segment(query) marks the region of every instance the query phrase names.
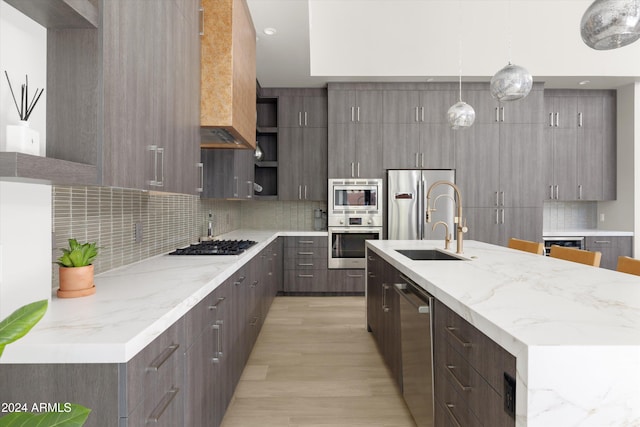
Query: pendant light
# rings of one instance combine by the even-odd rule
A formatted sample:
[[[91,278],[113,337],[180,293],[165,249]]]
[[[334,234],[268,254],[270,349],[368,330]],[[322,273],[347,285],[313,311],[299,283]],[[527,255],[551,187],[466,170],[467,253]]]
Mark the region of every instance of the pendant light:
[[[622,47],[632,43],[640,38],[640,0],[595,0],[585,12],[581,21],[581,37],[586,45],[596,50],[608,50]]]
[[[533,80],[531,75],[524,67],[512,64],[509,60],[508,64],[496,73],[491,79],[490,88],[491,95],[499,101],[512,101],[522,99],[528,95],[532,88]],[[509,19],[511,2],[509,0],[507,14],[508,36],[508,55],[511,56],[511,39]]]
[[[474,123],[475,117],[475,111],[472,106],[462,101],[462,88],[461,90],[462,82],[462,48],[461,35],[459,35],[459,101],[449,108],[447,113],[448,121],[452,129],[456,130],[469,128]],[[458,5],[459,9],[461,9],[460,2],[459,0]],[[461,16],[460,10],[458,16]]]
[[[259,145],[258,141],[256,141],[256,146],[255,150],[254,155],[256,161],[262,161],[264,154],[260,146]]]

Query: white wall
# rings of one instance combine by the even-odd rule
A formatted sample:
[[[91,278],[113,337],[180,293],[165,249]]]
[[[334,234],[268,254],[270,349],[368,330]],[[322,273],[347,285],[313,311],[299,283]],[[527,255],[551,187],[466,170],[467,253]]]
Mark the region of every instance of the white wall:
[[[47,185],[6,182],[0,182],[0,319],[5,317],[18,307],[37,300],[51,298],[51,229],[52,225],[51,187]],[[46,29],[4,2],[0,2],[0,142],[4,145],[7,124],[18,124],[19,118],[4,73],[8,72],[18,102],[20,102],[20,87],[25,81],[25,75],[29,76],[30,93],[34,93],[36,87],[44,89],[46,82]],[[41,142],[46,141],[46,88],[30,119],[31,127],[40,133]]]
[[[42,299],[51,300],[51,279],[52,273],[51,252],[51,186],[47,185],[6,182],[0,182],[0,320],[21,306]]]
[[[5,146],[6,132],[6,125],[18,124],[19,118],[4,72],[8,72],[16,99],[19,106],[21,85],[25,83],[25,75],[29,76],[29,99],[37,88],[44,88],[45,91],[39,100],[29,120],[31,128],[39,132],[41,145],[46,146],[46,59],[47,55],[46,35],[46,29],[3,1],[0,1],[0,141],[0,147]]]

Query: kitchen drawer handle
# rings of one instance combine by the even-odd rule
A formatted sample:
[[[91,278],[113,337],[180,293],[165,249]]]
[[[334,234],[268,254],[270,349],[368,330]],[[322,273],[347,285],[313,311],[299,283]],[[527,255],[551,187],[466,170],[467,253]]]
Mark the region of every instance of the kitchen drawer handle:
[[[199,187],[196,187],[196,192],[200,192],[199,193],[203,192],[204,186],[204,167],[203,163],[196,163],[196,168],[200,171],[199,176],[200,180],[200,184]]]
[[[598,240],[594,241],[594,243],[599,244],[610,244],[611,242],[612,241],[604,240]]]
[[[312,240],[299,240],[298,243],[301,244],[312,244],[315,242]]]
[[[446,403],[445,406],[447,410],[449,416],[456,426],[457,427],[462,427],[462,426],[455,415],[452,410],[453,409],[455,408],[455,405],[451,403]]]
[[[312,278],[315,276],[312,274],[298,274],[297,277],[302,278]]]
[[[225,297],[220,297],[216,300],[218,301],[214,304],[209,306],[208,309],[211,310],[217,309],[219,304],[225,300]]]
[[[361,274],[353,274],[347,273],[347,277],[352,278],[360,278],[365,277]]]
[[[584,113],[580,112],[578,114],[578,127],[583,127],[583,114]]]
[[[246,279],[246,276],[240,276],[237,281],[234,282],[234,285],[238,286],[239,285]]]
[[[174,399],[180,390],[181,389],[175,387],[167,391],[158,405],[152,412],[150,416],[145,423],[158,423],[164,412]]]
[[[214,354],[214,358],[213,356],[212,361],[214,363],[219,363],[220,359],[223,355],[222,349],[221,346],[221,339],[223,320],[217,320],[216,323],[212,325],[212,329],[217,331],[216,341],[217,343],[217,350]]]
[[[375,261],[376,259],[376,258],[370,255],[367,257],[369,261]]]
[[[157,372],[162,366],[171,356],[179,347],[179,344],[173,344],[168,347],[152,362],[150,366],[146,368],[146,371],[150,371]]]
[[[473,388],[471,386],[467,386],[462,383],[453,371],[457,368],[456,367],[455,365],[446,365],[448,371],[455,381],[460,388],[464,391],[469,391]]]
[[[314,264],[312,263],[299,263],[296,265],[301,266],[314,266]]]
[[[257,324],[259,319],[258,317],[254,317],[252,321],[249,324],[250,326],[255,327]]]
[[[256,280],[254,281],[250,284],[251,289],[252,288],[256,288],[259,282],[260,281]]]
[[[472,343],[468,342],[465,341],[458,336],[454,331],[458,331],[458,328],[450,326],[447,326],[446,329],[449,334],[459,343],[465,348],[468,348],[472,346]]]
[[[553,127],[553,113],[549,113],[549,127]]]
[[[314,255],[314,252],[298,252],[298,255]]]

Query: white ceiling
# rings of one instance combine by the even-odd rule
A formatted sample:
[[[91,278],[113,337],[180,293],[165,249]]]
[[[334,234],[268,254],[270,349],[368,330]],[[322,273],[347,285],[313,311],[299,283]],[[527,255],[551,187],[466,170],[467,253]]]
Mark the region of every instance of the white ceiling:
[[[623,48],[609,51],[595,51],[583,44],[579,34],[579,21],[592,0],[255,0],[247,0],[257,33],[257,77],[262,87],[321,87],[331,81],[457,81],[462,66],[463,81],[487,81],[510,60],[527,68],[536,81],[544,81],[547,88],[614,88],[636,81],[640,82],[640,41]],[[267,26],[277,29],[275,36],[266,36],[263,31]],[[578,81],[590,80],[589,85],[579,86]]]

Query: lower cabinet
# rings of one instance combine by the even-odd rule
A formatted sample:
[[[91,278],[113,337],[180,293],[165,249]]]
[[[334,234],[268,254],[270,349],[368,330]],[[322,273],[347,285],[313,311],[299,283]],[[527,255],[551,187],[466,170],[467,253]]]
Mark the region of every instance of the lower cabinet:
[[[585,238],[585,249],[592,251],[600,251],[602,254],[600,267],[613,270],[616,270],[619,256],[632,256],[632,237],[628,236],[589,236]]]
[[[516,358],[438,300],[434,300],[432,335],[434,361],[433,371],[434,383],[434,426],[474,426],[515,427],[515,394]],[[394,284],[401,282],[398,271],[375,252],[367,249],[367,324],[389,369],[400,390],[402,390],[402,352],[400,334],[399,296],[393,289]]]
[[[0,402],[24,402],[30,404],[65,402],[75,403],[92,409],[85,427],[136,427],[150,424],[169,427],[183,426],[219,426],[230,401],[277,290],[277,278],[281,277],[280,242],[278,238],[232,275],[127,363],[93,364],[0,364],[0,384],[11,384],[11,387],[0,387]]]

